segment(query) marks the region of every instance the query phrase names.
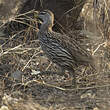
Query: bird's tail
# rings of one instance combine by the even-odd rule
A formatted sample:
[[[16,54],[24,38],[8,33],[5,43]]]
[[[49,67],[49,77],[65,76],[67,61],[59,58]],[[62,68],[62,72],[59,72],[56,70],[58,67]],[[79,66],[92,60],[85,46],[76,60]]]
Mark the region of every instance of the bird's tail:
[[[99,58],[95,56],[93,56],[93,59],[90,65],[93,71],[98,72],[100,69],[99,64],[98,66]]]

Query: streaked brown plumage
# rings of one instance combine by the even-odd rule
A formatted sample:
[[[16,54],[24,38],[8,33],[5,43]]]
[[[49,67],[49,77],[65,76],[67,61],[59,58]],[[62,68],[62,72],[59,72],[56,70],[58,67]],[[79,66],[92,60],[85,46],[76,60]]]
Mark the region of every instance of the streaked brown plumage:
[[[52,32],[52,28],[54,21],[54,16],[52,12],[48,10],[44,10],[46,11],[39,12],[38,17],[43,23],[42,24],[38,33],[38,36],[42,49],[50,60],[60,66],[63,70],[67,70],[71,72],[74,72],[74,68],[75,68],[79,65],[93,65],[93,59],[90,53],[82,48],[82,47],[79,46],[77,42],[73,39],[67,36],[68,35],[63,35],[59,33],[57,33],[53,31]]]

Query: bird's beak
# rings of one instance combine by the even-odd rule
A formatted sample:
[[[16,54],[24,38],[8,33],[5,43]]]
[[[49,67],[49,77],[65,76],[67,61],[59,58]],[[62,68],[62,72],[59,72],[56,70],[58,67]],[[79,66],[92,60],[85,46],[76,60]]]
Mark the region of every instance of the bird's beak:
[[[36,10],[34,15],[36,19],[37,17],[38,22],[42,23],[43,21],[41,18],[41,16],[38,11],[37,12]]]
[[[42,20],[40,17],[39,12],[37,11],[34,12],[34,17],[37,19],[38,23],[42,24],[43,21]]]
[[[43,22],[44,21],[40,20],[39,13],[38,11],[34,11],[34,18],[36,18],[38,25],[38,29],[40,29],[41,25]]]
[[[34,11],[34,17],[37,18],[39,12],[38,11]]]

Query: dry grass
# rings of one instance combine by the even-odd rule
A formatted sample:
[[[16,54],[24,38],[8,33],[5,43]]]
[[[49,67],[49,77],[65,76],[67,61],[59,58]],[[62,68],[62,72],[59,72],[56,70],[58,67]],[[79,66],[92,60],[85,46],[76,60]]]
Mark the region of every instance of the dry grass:
[[[14,17],[7,21],[3,21],[0,29],[4,26],[11,21],[12,22],[17,22],[22,24],[26,26],[26,28],[19,31],[14,31],[10,36],[3,40],[4,42],[0,47],[0,69],[3,73],[0,74],[0,94],[1,108],[0,110],[4,110],[2,109],[3,105],[9,107],[5,110],[14,110],[14,109],[19,110],[47,110],[45,109],[52,110],[71,110],[86,109],[86,108],[90,109],[109,110],[110,98],[109,96],[110,92],[110,62],[109,57],[110,59],[109,40],[110,36],[109,15],[109,10],[108,10],[110,6],[107,5],[109,1],[101,0],[103,1],[97,3],[94,1],[94,6],[91,5],[91,2],[88,2],[85,6],[81,15],[81,16],[85,15],[85,26],[83,32],[87,37],[86,44],[88,48],[93,54],[96,58],[98,64],[97,69],[98,67],[98,72],[93,74],[90,68],[86,69],[79,67],[79,70],[77,70],[77,88],[74,89],[70,87],[71,81],[64,82],[63,76],[59,76],[58,74],[51,74],[49,75],[45,74],[41,76],[39,75],[31,75],[34,74],[38,74],[39,72],[47,70],[59,72],[59,67],[51,63],[43,53],[39,45],[36,34],[38,32],[36,19],[34,18],[35,14],[34,10]],[[22,82],[16,82],[11,78],[11,74],[17,70],[19,70],[24,73],[22,77]],[[9,30],[13,31],[14,25],[9,25]],[[91,11],[93,14],[93,19],[89,18]],[[21,93],[15,96],[15,91],[19,91]],[[6,71],[6,65],[10,67]],[[66,88],[65,85],[66,85],[71,88]],[[28,16],[31,12],[32,16]],[[88,9],[91,7],[89,11]]]

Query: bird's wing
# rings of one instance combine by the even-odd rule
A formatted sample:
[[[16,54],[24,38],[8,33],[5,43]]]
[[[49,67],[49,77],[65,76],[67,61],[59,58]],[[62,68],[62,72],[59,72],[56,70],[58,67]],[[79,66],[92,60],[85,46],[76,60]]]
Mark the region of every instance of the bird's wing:
[[[43,33],[42,38],[41,36],[40,42],[42,46],[42,48],[46,54],[48,58],[49,58],[55,63],[56,63],[62,67],[71,68],[76,66],[76,61],[74,61],[72,54],[66,49],[67,48],[63,46],[60,41],[53,36],[53,34],[49,33]]]
[[[51,33],[53,38],[57,40],[59,42],[60,42],[61,45],[71,53],[74,59],[75,61],[76,59],[76,62],[80,64],[80,63],[82,64],[86,63],[84,64],[88,63],[86,64],[94,62],[92,61],[93,59],[91,55],[87,50],[80,46],[74,38],[68,37],[70,36],[60,34],[60,33],[53,32]]]

